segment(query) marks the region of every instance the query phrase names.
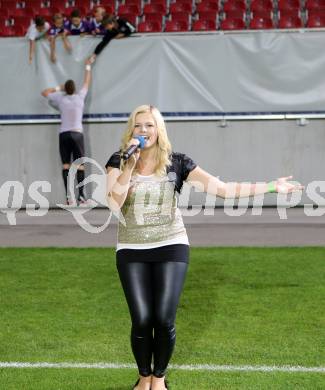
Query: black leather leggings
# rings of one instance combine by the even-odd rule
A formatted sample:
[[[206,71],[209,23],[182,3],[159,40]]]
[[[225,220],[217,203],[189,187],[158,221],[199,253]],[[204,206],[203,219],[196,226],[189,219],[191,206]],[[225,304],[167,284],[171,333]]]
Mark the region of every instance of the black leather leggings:
[[[131,338],[131,344],[133,353],[139,370],[139,374],[143,376],[148,376],[153,373],[156,377],[162,377],[164,376],[175,345],[176,333],[174,323],[178,304],[185,278],[188,265],[186,262],[129,262],[117,261],[117,266],[120,278],[128,305],[132,321]],[[153,357],[153,372],[151,367]]]

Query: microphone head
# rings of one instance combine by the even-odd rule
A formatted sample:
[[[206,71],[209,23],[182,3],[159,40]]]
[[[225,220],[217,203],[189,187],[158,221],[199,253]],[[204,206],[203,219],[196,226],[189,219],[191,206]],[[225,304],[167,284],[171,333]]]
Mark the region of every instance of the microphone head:
[[[144,147],[146,143],[146,139],[142,136],[135,136],[134,138],[139,140],[140,143],[139,146],[140,149],[144,148]]]

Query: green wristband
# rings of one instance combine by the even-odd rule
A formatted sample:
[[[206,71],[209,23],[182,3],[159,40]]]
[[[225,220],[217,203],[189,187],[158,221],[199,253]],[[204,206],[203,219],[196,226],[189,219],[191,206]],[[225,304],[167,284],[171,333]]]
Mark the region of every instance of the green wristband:
[[[268,192],[271,193],[275,193],[277,192],[275,182],[273,181],[271,182],[269,182],[268,185]]]

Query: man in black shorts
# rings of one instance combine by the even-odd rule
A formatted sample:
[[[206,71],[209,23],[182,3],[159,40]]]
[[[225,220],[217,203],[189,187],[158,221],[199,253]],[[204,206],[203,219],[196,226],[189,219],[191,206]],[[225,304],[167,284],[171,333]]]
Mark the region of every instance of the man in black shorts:
[[[67,183],[69,170],[71,163],[77,159],[85,156],[84,149],[84,140],[82,122],[84,102],[91,80],[91,69],[90,60],[86,61],[84,80],[83,85],[79,92],[76,92],[75,84],[73,80],[67,80],[64,85],[58,86],[54,88],[48,88],[42,91],[42,96],[46,97],[51,105],[56,109],[60,111],[61,120],[61,124],[59,132],[59,137],[60,153],[63,166],[62,173],[66,192],[67,202],[68,205],[73,205],[71,199],[68,194]],[[77,169],[77,178],[78,184],[82,183],[84,179],[84,165],[79,165]],[[86,204],[87,202],[85,198],[83,186],[79,186],[78,204]],[[73,158],[71,162],[71,157]]]
[[[106,32],[102,40],[96,47],[93,54],[90,58],[90,62],[94,62],[96,58],[112,39],[118,39],[130,36],[130,35],[136,31],[135,27],[131,23],[126,20],[110,15],[105,17],[102,22],[102,26],[105,28]]]

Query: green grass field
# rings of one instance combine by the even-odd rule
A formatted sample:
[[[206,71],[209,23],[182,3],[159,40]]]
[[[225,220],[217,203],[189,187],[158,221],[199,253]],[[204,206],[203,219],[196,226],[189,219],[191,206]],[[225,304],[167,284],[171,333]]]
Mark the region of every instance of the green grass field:
[[[176,347],[171,363],[176,365],[199,364],[242,366],[247,365],[325,367],[325,248],[192,248],[190,266],[176,321],[177,333]],[[134,363],[129,344],[129,315],[116,270],[114,249],[0,249],[0,362],[11,362]],[[137,377],[136,369],[0,368],[0,390],[84,390],[130,390]],[[172,390],[244,389],[325,389],[325,373],[282,372],[192,371],[170,369],[168,375]]]

